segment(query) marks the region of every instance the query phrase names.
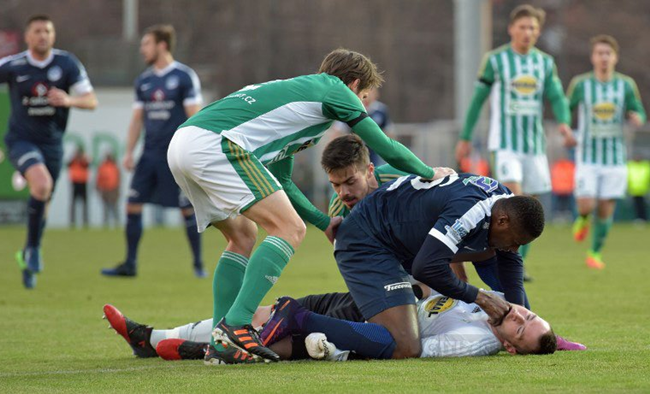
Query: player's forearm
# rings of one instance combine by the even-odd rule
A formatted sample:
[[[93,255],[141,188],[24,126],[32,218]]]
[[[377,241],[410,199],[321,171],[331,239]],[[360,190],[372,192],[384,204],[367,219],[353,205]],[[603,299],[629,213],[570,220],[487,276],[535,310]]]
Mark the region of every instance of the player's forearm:
[[[70,107],[81,109],[85,109],[92,110],[97,107],[98,101],[94,92],[90,92],[79,96],[70,96],[69,99]]]
[[[127,137],[126,152],[128,154],[133,154],[134,149],[140,137],[143,124],[141,120],[134,117],[131,121],[129,125],[128,133]]]
[[[293,182],[287,183],[289,184],[283,183],[282,185],[290,200],[294,208],[301,218],[317,227],[322,231],[326,230],[330,222],[330,218],[325,214],[316,208],[304,195]]]
[[[491,88],[478,81],[471,101],[471,102],[467,112],[463,129],[460,136],[460,139],[466,141],[471,141],[474,129],[479,117],[481,109],[491,90]]]
[[[373,150],[390,165],[404,172],[418,175],[428,179],[433,177],[434,173],[433,169],[424,163],[406,147],[397,141],[389,139],[381,130],[377,124],[370,118],[366,118],[352,128],[355,133]]]

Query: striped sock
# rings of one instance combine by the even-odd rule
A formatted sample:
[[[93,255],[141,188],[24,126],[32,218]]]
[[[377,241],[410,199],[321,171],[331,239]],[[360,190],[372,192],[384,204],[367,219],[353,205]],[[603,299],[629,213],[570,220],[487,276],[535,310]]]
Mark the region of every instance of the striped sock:
[[[281,238],[273,236],[267,236],[253,254],[251,258],[245,273],[242,287],[232,306],[226,315],[226,324],[240,326],[238,325],[250,324],[254,313],[264,297],[276,282],[280,276],[282,271],[287,264],[294,253],[293,247],[286,241]]]

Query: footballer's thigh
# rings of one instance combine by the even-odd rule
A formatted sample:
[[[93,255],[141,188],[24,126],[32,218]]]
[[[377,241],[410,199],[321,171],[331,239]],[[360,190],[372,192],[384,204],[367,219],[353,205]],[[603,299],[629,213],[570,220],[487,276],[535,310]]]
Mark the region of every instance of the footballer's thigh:
[[[419,327],[417,319],[417,311],[415,305],[408,304],[392,307],[387,309],[370,318],[369,322],[384,326],[391,334],[396,343],[396,346],[392,356],[393,359],[414,358],[420,356],[421,350],[421,344],[419,332]]]
[[[523,194],[537,196],[551,191],[551,179],[547,156],[544,154],[527,154],[522,156],[521,162],[523,170],[522,191]]]
[[[495,179],[508,188],[515,194],[521,194],[521,186],[523,179],[523,170],[522,155],[518,153],[506,150],[493,151],[492,158],[492,172],[494,175]]]

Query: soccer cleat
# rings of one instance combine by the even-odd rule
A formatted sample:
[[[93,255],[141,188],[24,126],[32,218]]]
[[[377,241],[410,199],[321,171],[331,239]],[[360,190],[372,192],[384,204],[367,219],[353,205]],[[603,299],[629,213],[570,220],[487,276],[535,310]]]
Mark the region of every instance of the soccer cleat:
[[[590,222],[590,216],[578,216],[574,222],[572,230],[574,239],[577,242],[582,242],[587,236],[589,232]]]
[[[135,266],[125,262],[116,266],[115,268],[106,268],[101,270],[101,274],[107,276],[135,277],[137,275]]]
[[[25,288],[30,289],[34,288],[36,284],[36,276],[31,270],[27,268],[27,265],[24,259],[23,251],[19,251],[15,253],[15,257],[22,274],[22,282]]]
[[[127,318],[116,308],[110,304],[106,304],[103,309],[105,319],[109,321],[111,327],[126,340],[133,350],[133,354],[141,358],[158,357],[156,350],[150,345],[150,339],[153,328],[145,325],[139,324]]]
[[[576,342],[572,342],[567,340],[563,338],[558,335],[556,335],[557,343],[557,350],[560,351],[580,351],[587,350],[587,347],[584,345]]]
[[[205,357],[209,343],[205,342],[196,342],[183,339],[167,339],[160,341],[156,347],[156,351],[159,357],[163,358],[165,360],[197,360],[202,359]]]
[[[261,334],[262,343],[266,346],[273,344],[290,335],[299,332],[295,318],[295,313],[304,309],[294,298],[284,296],[278,299],[274,305],[269,319],[265,324]]]
[[[600,253],[597,253],[592,251],[588,251],[587,254],[586,264],[589,268],[601,270],[605,268],[605,263],[603,263],[602,258]]]
[[[34,247],[25,247],[23,254],[23,258],[25,262],[28,269],[33,273],[40,273],[43,269],[43,264],[40,252],[40,248]]]
[[[228,342],[214,341],[224,347],[223,351],[218,350],[213,346],[208,344],[207,350],[204,357],[204,365],[217,365],[240,364],[247,364],[262,363],[266,361],[260,357],[255,357],[248,353],[234,346],[229,345]]]
[[[193,267],[194,273],[197,278],[203,278],[207,277],[207,275],[203,267],[203,265],[194,265]]]
[[[238,326],[227,325],[223,317],[216,326],[213,332],[213,336],[216,342],[227,343],[256,356],[272,361],[279,361],[279,356],[270,349],[264,346],[261,341],[256,330],[249,324]]]

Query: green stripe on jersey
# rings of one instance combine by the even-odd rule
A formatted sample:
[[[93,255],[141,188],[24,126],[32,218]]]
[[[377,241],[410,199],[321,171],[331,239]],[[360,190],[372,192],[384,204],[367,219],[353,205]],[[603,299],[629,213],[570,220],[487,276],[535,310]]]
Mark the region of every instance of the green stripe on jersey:
[[[236,92],[207,106],[185,122],[181,127],[194,126],[221,134],[255,156],[265,165],[278,161],[316,144],[334,120],[348,122],[357,118],[366,111],[360,100],[339,78],[326,74],[313,74],[285,80],[280,80],[247,86]]]
[[[543,101],[546,80],[554,75],[554,62],[551,56],[535,48],[525,55],[518,54],[507,44],[489,53],[483,71],[487,75],[494,75],[494,82],[491,93],[491,115],[489,145],[489,150],[506,150],[530,154],[544,154],[546,142],[542,127]]]
[[[626,161],[626,150],[623,130],[629,101],[633,95],[628,94],[633,88],[627,76],[617,73],[607,82],[598,81],[593,73],[586,73],[574,78],[569,89],[569,98],[572,107],[578,106],[578,144],[576,157],[581,163],[611,166],[625,165]]]

